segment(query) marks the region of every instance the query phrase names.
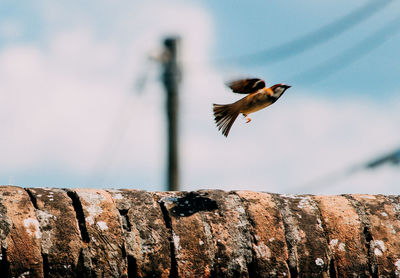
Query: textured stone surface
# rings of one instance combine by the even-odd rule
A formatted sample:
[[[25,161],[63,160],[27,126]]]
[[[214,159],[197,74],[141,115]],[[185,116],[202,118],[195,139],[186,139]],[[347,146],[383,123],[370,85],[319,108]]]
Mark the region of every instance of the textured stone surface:
[[[279,205],[285,230],[289,256],[288,263],[291,276],[310,277],[329,277],[329,268],[330,258],[328,246],[328,241],[322,223],[320,212],[317,205],[310,196],[294,196],[284,195],[280,196],[276,195],[274,199]]]
[[[380,195],[351,195],[358,203],[358,205],[362,206],[362,211],[365,212],[365,217],[368,217],[368,222],[366,227],[368,230],[369,236],[367,239],[367,243],[371,264],[371,270],[380,277],[391,277],[400,276],[400,221],[399,214],[400,210],[399,203],[384,196]]]
[[[43,277],[43,262],[41,254],[41,249],[40,242],[42,235],[40,228],[39,222],[36,217],[34,208],[26,191],[22,188],[8,186],[6,187],[0,187],[0,196],[1,230],[1,247],[2,249],[1,264],[2,275],[6,277],[5,272],[12,277]]]
[[[150,192],[134,190],[116,190],[33,188],[25,189],[12,186],[2,186],[0,190],[0,277],[328,277],[400,277],[400,196],[364,195],[322,196],[301,195],[297,196],[242,191],[228,192],[216,190],[204,190],[192,192]]]
[[[86,243],[83,237],[84,244],[80,259],[81,259],[79,267],[83,267],[86,275],[98,277],[120,277],[127,274],[127,259],[126,261],[124,242],[122,235],[122,228],[121,221],[112,196],[106,190],[86,189],[75,189],[74,191],[78,197],[82,207],[88,238]]]
[[[285,236],[285,232],[281,214],[277,205],[270,194],[264,193],[245,191],[238,191],[237,194],[241,198],[251,224],[251,231],[253,239],[252,245],[253,255],[253,261],[251,265],[252,272],[255,277],[289,277],[289,270],[287,262],[288,258],[288,254]]]
[[[150,273],[157,277],[169,277],[171,263],[170,254],[170,244],[168,239],[169,233],[165,225],[163,214],[160,206],[154,199],[152,194],[146,191],[130,190],[109,190],[115,201],[121,217],[125,238],[125,243],[131,277],[144,277]]]
[[[218,209],[200,212],[204,215],[204,224],[208,227],[212,237],[214,261],[210,276],[214,277],[249,277],[249,271],[248,267],[252,260],[252,246],[250,230],[250,224],[240,199],[236,194],[217,190],[209,190],[207,191],[199,191],[200,194],[216,202],[217,208]]]
[[[64,190],[52,188],[32,188],[27,190],[31,196],[31,200],[36,208],[36,215],[40,225],[42,235],[41,240],[41,247],[45,264],[47,278],[48,277],[73,276],[77,271],[78,258],[82,247],[80,234],[76,217],[72,202],[70,198]]]
[[[329,248],[333,254],[331,263],[332,271],[334,270],[338,277],[352,276],[355,277],[369,277],[367,250],[364,248],[366,243],[359,216],[356,210],[351,204],[348,199],[342,196],[315,196],[314,198],[317,202],[319,206],[329,241]]]
[[[173,257],[176,262],[176,272],[179,277],[249,277],[249,271],[248,266],[251,262],[252,258],[251,246],[250,225],[240,199],[236,194],[215,190],[206,191],[171,193],[158,193],[158,198],[165,208],[165,213],[170,222],[172,245],[174,249]]]
[[[176,272],[179,277],[209,277],[214,264],[215,254],[213,238],[209,224],[204,221],[205,217],[202,211],[214,211],[217,207],[215,201],[207,197],[207,194],[200,194],[196,192],[182,193],[157,193],[159,201],[165,208],[164,213],[168,213],[168,218],[171,224],[171,242],[174,249],[174,255],[176,263]]]

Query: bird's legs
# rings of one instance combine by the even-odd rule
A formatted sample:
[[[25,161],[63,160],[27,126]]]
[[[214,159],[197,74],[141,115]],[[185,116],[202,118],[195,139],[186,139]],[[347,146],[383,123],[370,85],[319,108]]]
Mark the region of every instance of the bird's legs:
[[[242,113],[246,120],[246,123],[249,123],[251,120],[252,119],[246,116],[249,114],[246,114]]]

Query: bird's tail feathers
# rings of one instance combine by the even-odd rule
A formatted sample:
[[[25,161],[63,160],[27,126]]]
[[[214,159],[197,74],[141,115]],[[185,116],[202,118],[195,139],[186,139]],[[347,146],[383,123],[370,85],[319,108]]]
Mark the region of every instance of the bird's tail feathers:
[[[218,130],[222,130],[222,134],[226,137],[227,137],[232,126],[239,114],[239,112],[235,107],[233,104],[219,105],[221,104],[213,104],[213,108],[215,119],[216,124],[218,128]]]

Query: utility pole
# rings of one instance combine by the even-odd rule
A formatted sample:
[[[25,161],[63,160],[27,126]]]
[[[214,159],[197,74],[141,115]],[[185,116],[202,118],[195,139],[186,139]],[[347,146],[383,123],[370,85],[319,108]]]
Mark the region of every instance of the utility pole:
[[[179,103],[178,98],[179,88],[179,84],[181,80],[181,74],[178,63],[178,50],[179,38],[175,37],[169,37],[164,40],[163,70],[162,79],[165,87],[166,93],[167,130],[168,130],[167,148],[168,146],[167,157],[167,187],[168,191],[179,191],[179,161],[178,157],[179,153],[178,146],[178,113]]]

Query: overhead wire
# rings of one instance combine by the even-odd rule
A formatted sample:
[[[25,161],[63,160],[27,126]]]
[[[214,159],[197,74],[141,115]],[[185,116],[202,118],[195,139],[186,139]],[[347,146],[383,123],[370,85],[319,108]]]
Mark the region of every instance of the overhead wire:
[[[363,22],[377,13],[386,7],[391,3],[396,2],[393,0],[383,0],[379,1],[371,0],[364,5],[337,19],[332,22],[306,34],[292,40],[258,52],[230,57],[217,58],[210,61],[181,60],[181,63],[192,66],[195,65],[207,63],[227,64],[236,62],[245,64],[266,65],[270,63],[281,61],[302,53],[337,36]],[[144,75],[137,79],[138,90],[141,91],[147,81],[148,81],[147,76]],[[190,68],[191,73],[199,73],[198,69]],[[368,43],[368,38],[366,40]]]
[[[260,65],[265,65],[284,60],[304,52],[339,35],[361,23],[375,14],[384,8],[389,4],[395,2],[394,0],[381,0],[379,1],[371,0],[359,8],[354,10],[330,23],[325,25],[320,28],[302,36],[270,48],[253,53],[232,57],[217,59],[220,63],[226,63],[237,62],[245,64]]]
[[[399,15],[376,31],[355,45],[340,53],[310,69],[290,77],[289,79],[296,83],[300,83],[308,85],[311,85],[327,78],[333,74],[349,66],[383,44],[397,34],[400,29],[400,16]]]
[[[227,58],[216,59],[214,61],[222,64],[235,62],[251,64],[267,65],[274,62],[282,61],[293,56],[300,54],[313,47],[328,40],[361,23],[395,1],[391,0],[378,1],[370,0],[363,6],[336,20],[318,29],[293,40],[265,50],[256,53]],[[310,69],[296,74],[288,78],[291,82],[311,85],[323,80],[355,62],[375,49],[395,35],[398,28],[399,17],[396,18],[354,46],[315,66]],[[198,73],[198,70],[192,70],[190,73]],[[191,64],[193,61],[182,61]]]
[[[100,154],[92,171],[89,182],[95,181],[98,185],[102,185],[107,181],[110,170],[118,152],[121,143],[127,133],[132,121],[132,109],[134,102],[132,90],[140,96],[146,89],[147,83],[150,77],[153,63],[150,61],[146,60],[143,67],[143,71],[139,74],[139,78],[132,85],[131,92],[125,94],[122,98],[110,127],[109,128],[108,136],[105,138],[103,150]]]
[[[91,183],[95,182],[97,186],[102,185],[106,182],[114,159],[120,146],[120,142],[122,141],[126,134],[132,118],[128,115],[131,114],[131,110],[133,103],[133,98],[131,94],[127,94],[125,98],[121,102],[117,110],[117,114],[110,128],[110,132],[106,138],[103,150],[100,154],[93,169],[93,173],[89,181]]]
[[[287,192],[294,193],[321,193],[316,191],[321,188],[325,188],[328,186],[331,188],[340,181],[349,177],[361,171],[375,169],[383,166],[389,164],[396,165],[400,165],[400,148],[396,148],[396,149],[388,153],[383,154],[376,157],[365,162],[359,163],[338,171],[332,172],[317,179],[306,183],[296,187],[290,188]]]
[[[239,62],[244,64],[265,65],[284,60],[304,52],[339,35],[349,29],[361,23],[381,10],[394,1],[392,0],[382,0],[380,1],[370,0],[365,5],[326,25],[316,30],[288,42],[252,54],[248,54],[234,57],[218,59],[216,61],[221,63],[234,62]],[[400,27],[400,16],[396,18],[354,46],[309,70],[296,75],[292,77],[293,80],[304,83],[307,78],[315,77],[315,81],[306,83],[310,84],[318,82],[351,64],[381,45],[393,36]],[[129,120],[125,120],[119,121],[118,119],[112,129],[114,134],[109,141],[111,148],[107,147],[109,153],[102,158],[103,163],[102,167],[98,167],[97,170],[101,168],[104,174],[110,166],[112,158],[124,134],[121,130],[126,128],[129,124]],[[148,81],[148,75],[144,75],[141,79],[137,80],[136,88],[139,92],[143,91]],[[129,105],[129,100],[120,111],[120,115],[116,118],[126,118],[127,112]],[[358,169],[352,168],[346,171],[348,176]]]

